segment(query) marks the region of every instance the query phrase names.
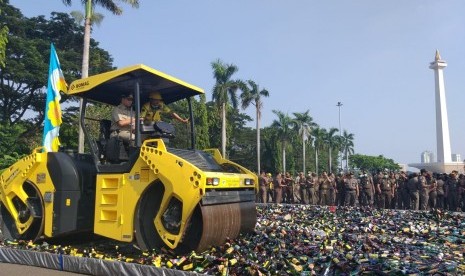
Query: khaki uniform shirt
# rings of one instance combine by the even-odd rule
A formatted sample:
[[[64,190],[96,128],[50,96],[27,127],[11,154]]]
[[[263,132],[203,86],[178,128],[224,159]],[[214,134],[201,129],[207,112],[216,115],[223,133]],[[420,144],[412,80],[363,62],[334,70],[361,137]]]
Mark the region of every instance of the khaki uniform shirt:
[[[121,120],[128,119],[132,116],[134,116],[134,114],[131,109],[122,104],[120,104],[112,110],[112,123],[110,129],[112,131],[117,131],[115,130],[124,131],[128,131],[132,130],[130,125],[125,126],[121,127],[116,123]]]

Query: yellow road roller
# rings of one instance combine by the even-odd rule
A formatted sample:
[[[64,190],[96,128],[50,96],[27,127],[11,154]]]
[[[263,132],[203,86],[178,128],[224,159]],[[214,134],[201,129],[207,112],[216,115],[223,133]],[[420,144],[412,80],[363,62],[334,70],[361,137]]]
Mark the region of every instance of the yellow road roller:
[[[255,194],[257,190],[257,176],[247,169],[224,158],[217,149],[196,149],[192,97],[205,93],[202,89],[144,65],[140,64],[77,80],[71,83],[65,94],[82,98],[82,110],[80,120],[86,143],[86,150],[82,153],[62,148],[57,152],[47,152],[41,146],[4,171],[0,177],[1,217],[1,230],[5,239],[35,240],[74,235],[83,232],[89,232],[118,241],[137,244],[142,251],[165,247],[179,251],[202,251],[214,245],[220,245],[227,239],[234,239],[241,233],[253,232],[256,222]],[[171,148],[169,142],[175,135],[174,127],[170,123],[161,121],[147,126],[141,120],[139,112],[153,90],[159,92],[165,104],[186,100],[189,114],[188,136],[185,148]],[[120,104],[121,94],[130,92],[134,98],[133,111],[134,121],[132,142],[126,146],[117,136],[112,135],[110,118],[103,118],[87,115],[86,111],[97,105],[116,106]]]

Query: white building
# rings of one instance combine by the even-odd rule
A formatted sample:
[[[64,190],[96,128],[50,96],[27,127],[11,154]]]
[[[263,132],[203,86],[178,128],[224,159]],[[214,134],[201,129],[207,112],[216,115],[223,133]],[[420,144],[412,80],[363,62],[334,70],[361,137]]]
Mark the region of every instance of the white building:
[[[421,163],[431,163],[435,162],[434,158],[434,154],[432,152],[428,151],[423,151],[421,154]]]
[[[461,157],[461,155],[459,154],[452,154],[452,162],[462,162]]]

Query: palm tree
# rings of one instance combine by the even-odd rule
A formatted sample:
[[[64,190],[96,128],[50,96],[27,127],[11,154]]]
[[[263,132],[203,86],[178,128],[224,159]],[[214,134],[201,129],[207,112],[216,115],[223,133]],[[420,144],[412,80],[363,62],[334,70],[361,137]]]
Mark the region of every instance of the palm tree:
[[[282,150],[283,169],[283,173],[286,173],[286,148],[287,144],[291,138],[292,134],[292,128],[291,128],[294,123],[292,119],[288,115],[281,112],[282,111],[273,110],[272,112],[278,116],[278,119],[273,121],[271,125],[271,127],[273,127],[277,129],[278,137],[281,142]]]
[[[346,162],[345,170],[348,171],[349,167],[349,160],[348,158],[349,154],[353,154],[354,152],[354,141],[353,143],[354,138],[354,134],[350,133],[349,133],[345,130],[344,129],[343,134],[341,137],[341,147],[345,154],[345,158]]]
[[[334,134],[339,131],[338,130],[337,128],[330,128],[326,133],[324,140],[328,148],[329,158],[329,172],[332,172],[332,151],[335,146],[337,146],[339,137]]]
[[[307,110],[306,112],[302,113],[293,113],[294,117],[295,126],[299,131],[302,138],[302,150],[303,166],[303,170],[304,174],[306,172],[305,159],[306,155],[305,153],[305,149],[306,141],[311,133],[312,129],[318,125],[313,121],[312,115],[311,117],[309,113],[311,111]]]
[[[71,15],[74,19],[79,25],[83,23],[84,22],[85,24],[85,14],[80,11],[74,11],[70,12]],[[104,18],[104,15],[99,13],[94,13],[96,12],[92,13],[91,18],[92,25],[95,25],[100,26],[100,25]]]
[[[257,147],[257,173],[260,173],[261,170],[260,165],[260,125],[261,113],[263,106],[262,97],[269,97],[269,92],[265,89],[260,90],[259,86],[253,80],[248,80],[248,89],[241,94],[242,102],[242,107],[243,109],[247,108],[250,104],[254,105],[256,110],[256,125]]]
[[[4,67],[5,65],[5,61],[6,57],[5,52],[6,54],[6,47],[8,40],[8,32],[9,30],[7,26],[0,26],[0,67]],[[1,3],[4,1],[0,0],[0,4]],[[0,9],[0,13],[1,15],[1,11]]]
[[[89,56],[90,40],[92,20],[95,19],[93,11],[93,6],[97,5],[101,6],[115,15],[121,15],[123,11],[116,3],[115,0],[81,0],[82,4],[85,5],[85,12],[84,35],[83,55],[82,64],[82,78],[88,77],[89,60]],[[128,4],[133,7],[138,8],[139,4],[139,0],[118,0],[119,2],[123,2]],[[61,0],[65,5],[70,6],[73,0]]]
[[[239,80],[231,80],[231,76],[238,71],[238,67],[232,64],[227,64],[223,63],[219,58],[217,60],[211,63],[213,70],[214,77],[216,81],[215,85],[214,85],[212,94],[213,100],[216,104],[219,107],[222,119],[222,134],[221,138],[222,146],[222,153],[223,157],[226,157],[226,114],[229,103],[231,104],[233,108],[237,108],[238,98],[237,100],[236,92],[238,89],[242,91],[246,91],[247,89],[245,83]]]
[[[84,78],[88,77],[89,61],[90,38],[91,32],[91,28],[93,16],[93,9],[94,5],[99,5],[101,6],[115,15],[121,15],[123,11],[115,2],[115,0],[81,0],[82,4],[85,5],[85,14],[84,33],[83,54],[81,74],[81,77]],[[81,154],[84,150],[84,136],[82,131],[82,127],[79,122],[79,151]],[[127,3],[133,7],[138,8],[139,4],[139,0],[120,0],[118,1]],[[61,0],[65,5],[70,6],[73,0]],[[80,106],[80,112],[82,112],[83,104],[81,99]]]
[[[326,134],[326,130],[318,127],[316,127],[316,128],[312,130],[312,135],[314,138],[315,159],[315,171],[318,176],[319,173],[319,151],[322,147],[324,144],[324,138]]]

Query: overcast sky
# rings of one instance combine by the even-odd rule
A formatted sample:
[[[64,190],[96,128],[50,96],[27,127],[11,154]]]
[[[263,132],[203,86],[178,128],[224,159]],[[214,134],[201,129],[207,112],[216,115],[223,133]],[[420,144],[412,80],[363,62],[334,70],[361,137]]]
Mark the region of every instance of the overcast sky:
[[[271,110],[279,110],[289,114],[309,110],[315,121],[323,128],[339,127],[337,102],[341,102],[341,127],[355,135],[355,153],[371,155],[383,155],[401,163],[419,163],[421,151],[429,150],[436,154],[434,86],[434,73],[428,66],[434,59],[436,48],[448,65],[444,72],[452,151],[465,157],[464,101],[465,43],[465,0],[395,0],[385,1],[363,0],[306,1],[248,0],[225,1],[213,0],[174,0],[170,1],[140,0],[141,4],[138,10],[123,4],[123,16],[114,16],[98,7],[96,11],[106,15],[100,27],[95,27],[92,36],[113,56],[115,66],[122,67],[142,63],[203,88],[209,101],[214,81],[210,63],[218,58],[239,67],[237,78],[253,80],[270,92],[270,97],[264,100],[263,126],[269,126],[276,117]],[[44,15],[49,19],[51,11],[68,12],[83,9],[79,0],[75,0],[73,7],[65,7],[60,0],[9,0],[28,17]],[[254,113],[251,106],[246,112],[253,117]]]

